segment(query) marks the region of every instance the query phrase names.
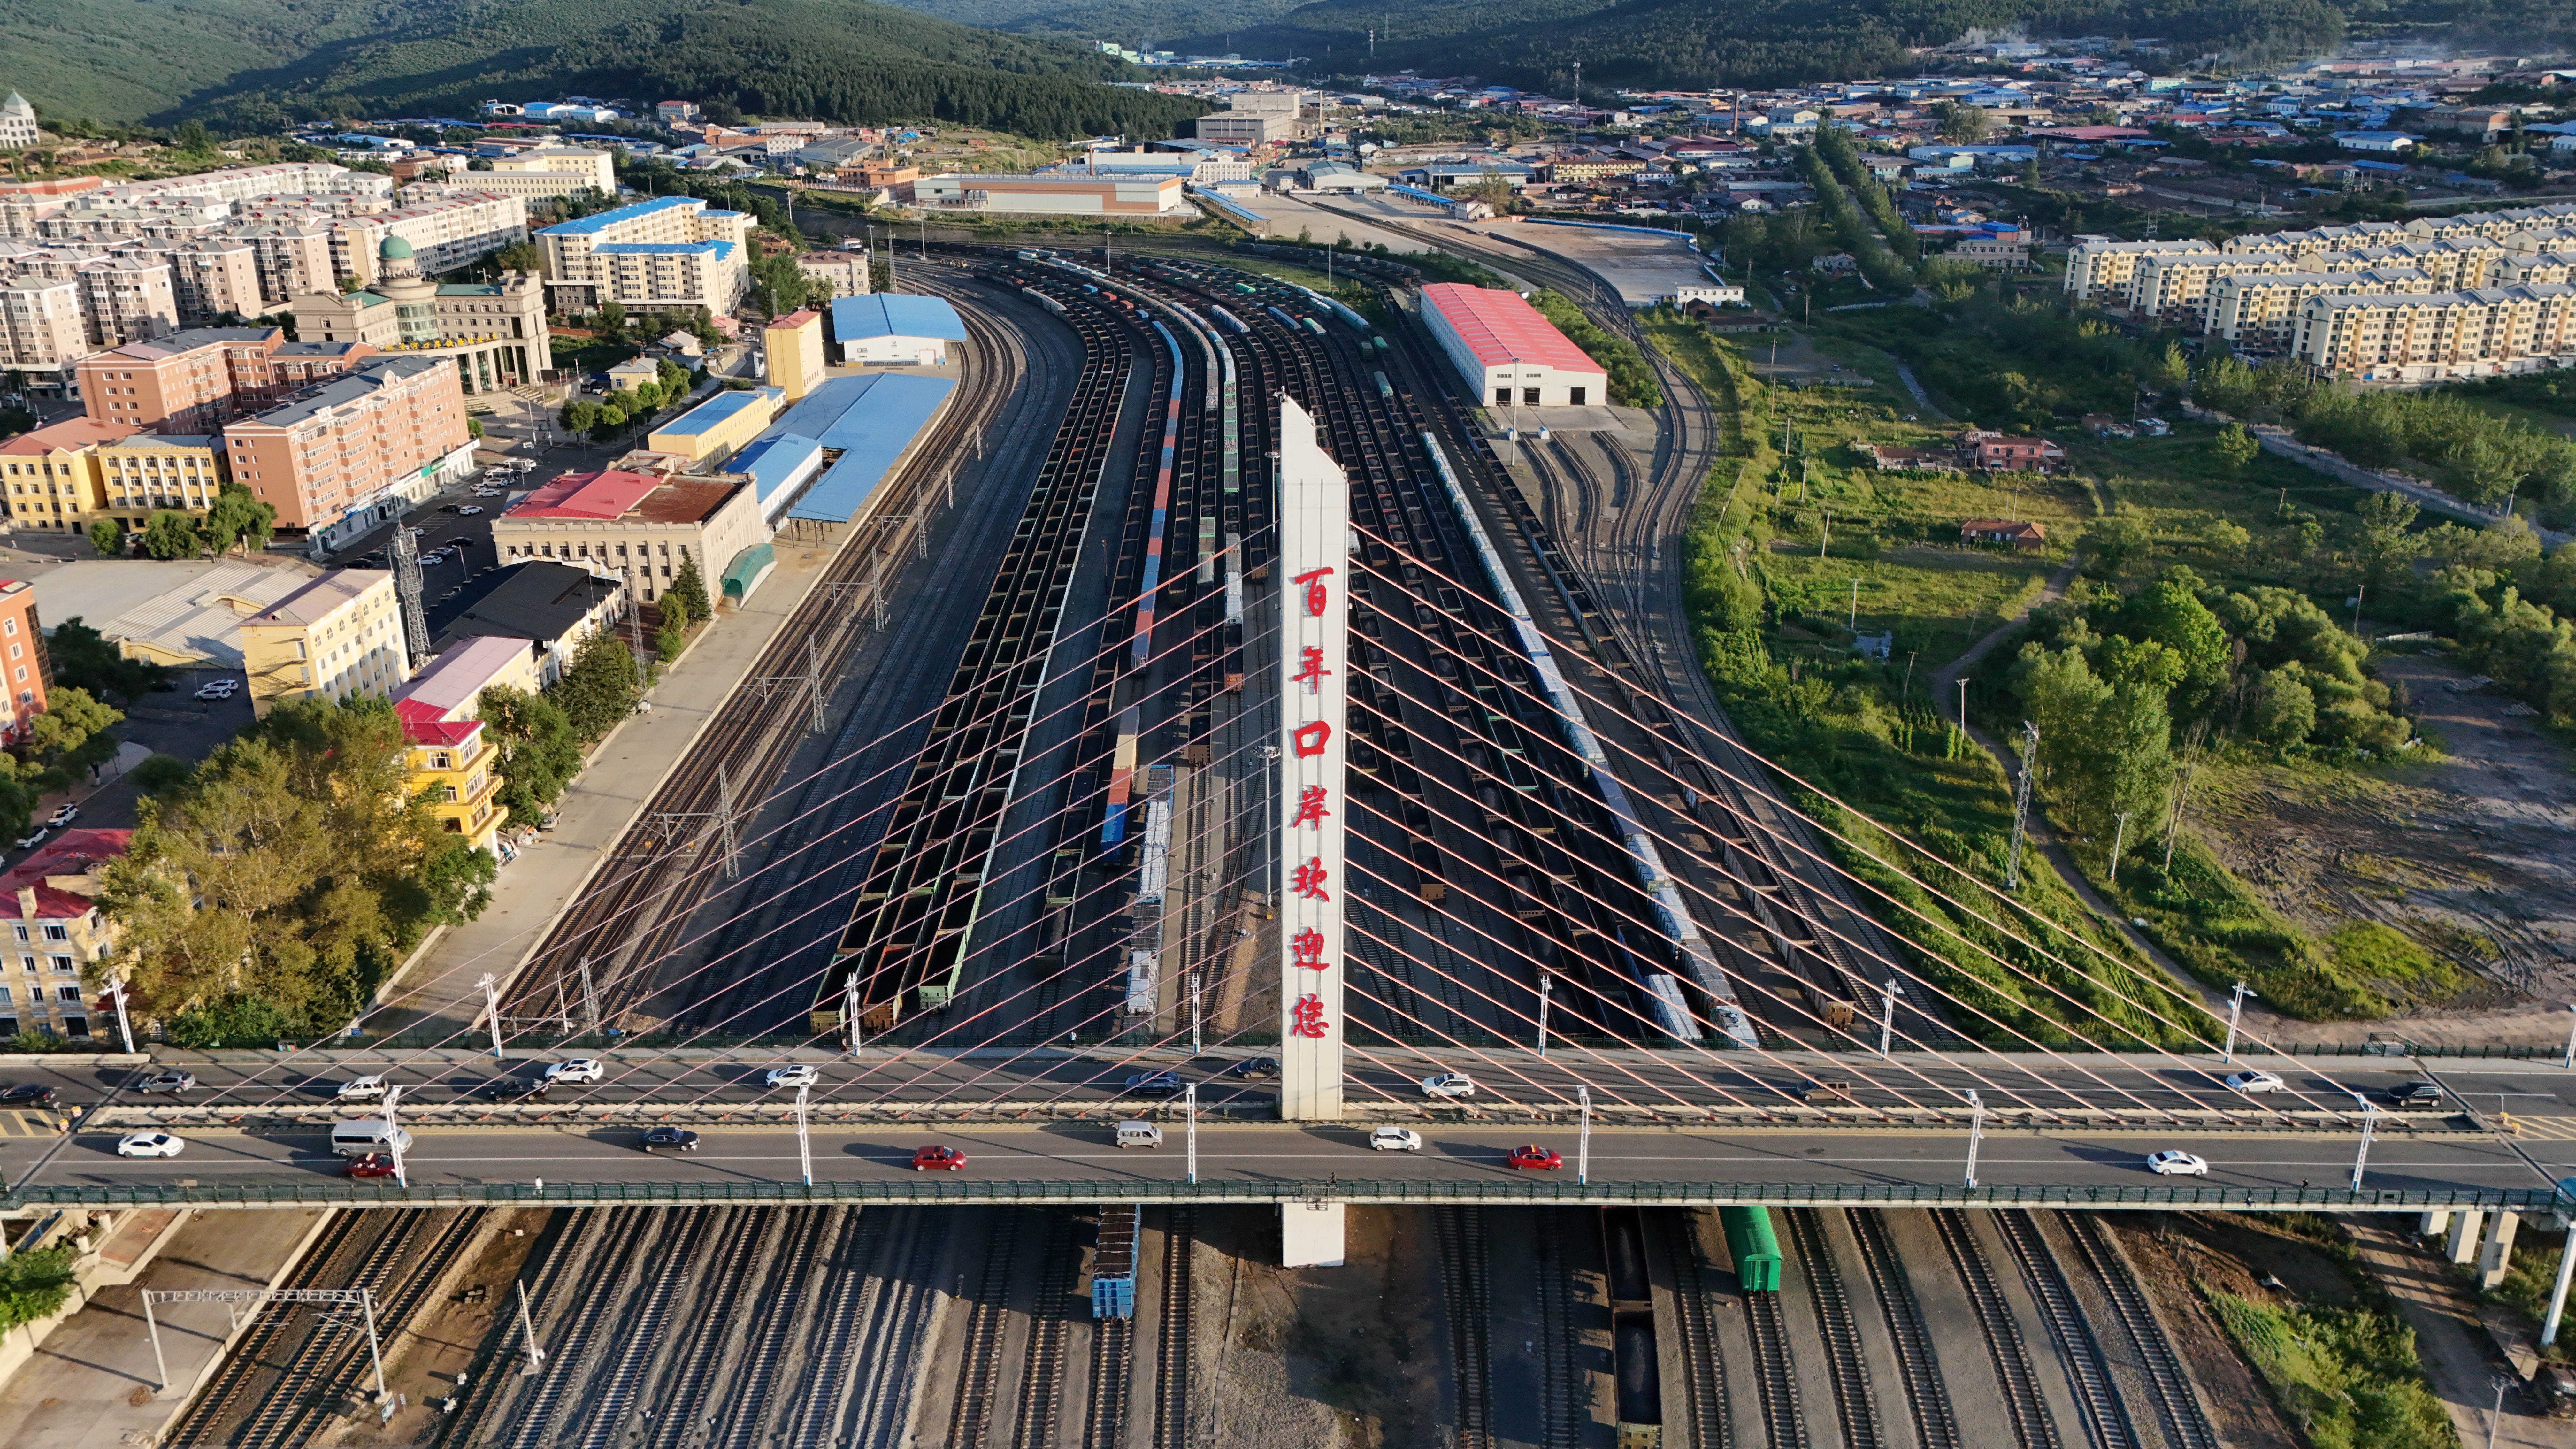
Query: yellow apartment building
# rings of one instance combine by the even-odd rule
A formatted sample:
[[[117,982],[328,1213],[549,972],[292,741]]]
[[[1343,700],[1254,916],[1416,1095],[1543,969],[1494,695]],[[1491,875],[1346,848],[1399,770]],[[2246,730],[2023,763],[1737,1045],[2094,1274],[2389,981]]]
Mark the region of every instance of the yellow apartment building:
[[[39,428],[0,443],[0,486],[5,486],[8,517],[15,527],[81,534],[108,509],[96,453],[100,445],[122,440],[136,431],[132,426],[78,417]]]
[[[411,673],[391,572],[342,568],[323,574],[239,625],[243,658],[256,717],[265,718],[281,701],[318,694],[335,698],[357,693],[391,696]]]
[[[430,719],[406,710],[402,720],[409,746],[407,754],[408,784],[415,798],[426,795],[445,833],[463,836],[470,847],[493,852],[505,811],[496,799],[502,781],[495,768],[499,752],[482,719]]]

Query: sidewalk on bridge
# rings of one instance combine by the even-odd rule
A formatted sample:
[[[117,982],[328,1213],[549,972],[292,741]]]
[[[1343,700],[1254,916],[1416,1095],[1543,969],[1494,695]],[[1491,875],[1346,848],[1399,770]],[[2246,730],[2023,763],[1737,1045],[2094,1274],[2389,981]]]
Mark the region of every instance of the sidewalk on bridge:
[[[436,933],[380,992],[370,1032],[464,1032],[484,1007],[478,980],[488,970],[505,984],[539,944],[548,928],[592,880],[635,819],[698,740],[826,570],[832,545],[781,548],[774,573],[743,607],[725,608],[650,692],[651,711],[628,718],[595,749],[581,774],[557,803],[558,823],[501,870],[490,905],[479,919]]]
[[[210,1372],[228,1343],[226,1306],[215,1303],[167,1304],[154,1309],[173,1390],[156,1399],[153,1347],[143,1319],[140,1290],[261,1288],[276,1285],[328,1216],[317,1209],[199,1214],[176,1232],[133,1285],[103,1287],[57,1327],[0,1390],[0,1443],[15,1449],[82,1449],[102,1445],[158,1443],[177,1415],[185,1411],[192,1388]]]

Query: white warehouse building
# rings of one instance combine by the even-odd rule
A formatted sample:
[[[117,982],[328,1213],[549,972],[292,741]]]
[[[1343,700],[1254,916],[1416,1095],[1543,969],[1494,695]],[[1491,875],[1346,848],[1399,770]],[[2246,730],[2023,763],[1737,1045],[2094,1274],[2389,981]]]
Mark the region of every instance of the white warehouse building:
[[[1436,282],[1422,288],[1423,316],[1470,391],[1486,406],[1579,406],[1607,404],[1609,397],[1606,372],[1515,292]]]

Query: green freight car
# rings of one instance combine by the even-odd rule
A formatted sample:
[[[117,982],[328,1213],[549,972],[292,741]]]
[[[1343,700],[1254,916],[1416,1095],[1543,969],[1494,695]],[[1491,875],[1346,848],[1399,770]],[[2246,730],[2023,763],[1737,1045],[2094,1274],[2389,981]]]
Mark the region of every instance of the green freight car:
[[[1781,1281],[1781,1252],[1766,1209],[1758,1207],[1729,1207],[1720,1209],[1720,1219],[1743,1291],[1779,1291]]]

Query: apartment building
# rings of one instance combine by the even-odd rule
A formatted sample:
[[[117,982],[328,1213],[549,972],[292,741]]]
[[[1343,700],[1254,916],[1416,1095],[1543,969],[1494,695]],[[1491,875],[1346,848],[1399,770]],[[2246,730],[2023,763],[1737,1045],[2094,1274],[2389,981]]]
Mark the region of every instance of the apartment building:
[[[154,338],[179,330],[178,305],[169,265],[134,257],[110,257],[82,263],[75,271],[91,344],[107,348]]]
[[[2097,235],[2080,235],[2070,249],[2063,287],[2070,300],[2078,303],[2110,307],[2134,307],[2141,264],[2149,257],[2165,254],[2218,251],[2210,243],[2196,239],[2124,242]]]
[[[275,221],[256,223],[239,228],[231,235],[252,247],[258,272],[260,293],[264,309],[274,307],[306,293],[336,289],[336,278],[332,267],[331,234],[327,226],[306,222]]]
[[[25,740],[28,723],[46,708],[51,684],[49,657],[42,645],[42,625],[37,610],[35,585],[27,581],[0,579],[0,739],[13,744]]]
[[[76,367],[87,416],[107,422],[174,434],[211,434],[236,417],[266,409],[291,393],[349,371],[377,350],[363,343],[321,340],[289,343],[277,327],[196,328],[94,354]]]
[[[411,670],[392,573],[380,570],[336,569],[317,577],[239,625],[243,658],[255,715],[265,719],[280,702],[317,695],[333,698],[359,693],[389,697],[409,678]]]
[[[427,355],[449,359],[458,367],[464,391],[474,393],[518,385],[551,366],[543,284],[534,273],[505,273],[495,282],[439,284],[421,276],[406,242],[390,236],[381,245],[377,280],[367,289],[297,295],[292,304],[299,337],[360,343],[381,352]]]
[[[214,502],[228,477],[227,456],[221,436],[140,432],[93,447],[93,466],[104,495],[103,511],[130,531],[140,531],[154,510],[169,509],[201,512]]]
[[[110,183],[108,178],[97,176],[81,176],[0,183],[0,236],[28,239],[37,235],[36,222],[67,209],[78,195],[104,190]]]
[[[8,928],[6,969],[0,971],[0,1040],[26,1032],[84,1041],[93,1034],[93,1014],[84,986],[84,971],[112,956],[120,931],[102,907],[105,868],[128,851],[131,830],[76,828],[60,832],[0,876],[0,914]],[[94,1029],[112,1034],[116,1028],[111,1018]]]
[[[869,253],[864,250],[818,250],[799,254],[798,269],[812,282],[819,286],[825,298],[869,294],[872,290]]]
[[[2304,303],[2294,342],[2294,356],[2320,370],[2374,382],[2412,383],[2487,376],[2576,365],[2576,284],[2520,284],[2428,294],[2317,296]]]
[[[82,311],[79,285],[69,279],[20,278],[0,284],[0,346],[5,346],[5,358],[0,364],[20,386],[64,387],[72,381],[74,365],[91,351]]]
[[[752,481],[746,476],[666,478],[639,472],[610,470],[565,475],[531,493],[492,522],[493,545],[500,563],[546,558],[618,577],[634,600],[653,603],[669,587],[679,568],[693,559],[711,596],[719,578],[738,558],[766,546],[769,538]]]
[[[386,211],[337,218],[329,225],[333,275],[342,287],[364,286],[377,278],[386,241],[398,238],[411,248],[411,258],[420,273],[433,275],[469,265],[494,250],[528,240],[526,199],[482,190],[452,190]]]
[[[84,533],[106,510],[106,498],[98,467],[97,448],[138,431],[130,426],[76,416],[0,442],[0,485],[7,488],[8,515],[14,527],[72,534]]]
[[[534,235],[546,250],[546,283],[557,311],[588,312],[613,299],[632,311],[693,311],[702,306],[719,315],[729,312],[747,288],[750,216],[712,207],[697,198],[663,196],[541,229]]]
[[[204,323],[227,317],[255,317],[265,312],[258,252],[249,242],[237,238],[209,237],[185,243],[160,254],[171,270],[175,300],[182,322]]]
[[[2576,281],[2576,245],[2561,251],[2511,254],[2498,268],[2494,281],[2498,286],[2522,283],[2562,283]]]
[[[317,553],[335,548],[421,499],[472,465],[458,368],[436,357],[370,359],[351,371],[224,428],[231,478],[277,509],[280,530],[307,532]]]
[[[2355,272],[2277,272],[2223,277],[2211,294],[2206,331],[2240,351],[2285,351],[2294,342],[2301,314],[2309,298],[2324,295],[2427,293],[2441,290],[2430,275],[2415,269],[2381,268]]]
[[[0,149],[19,149],[37,144],[40,134],[37,115],[32,104],[13,89],[0,104]]]
[[[595,193],[613,198],[617,193],[613,159],[608,151],[580,147],[540,146],[512,155],[492,158],[490,171],[467,171],[435,185],[434,189],[469,188],[531,201]],[[434,188],[415,185],[410,193]]]
[[[426,796],[442,831],[463,837],[469,848],[494,851],[505,811],[497,799],[502,783],[498,770],[499,746],[480,718],[453,720],[426,717],[426,711],[396,704],[407,741],[405,789],[415,798]]]

